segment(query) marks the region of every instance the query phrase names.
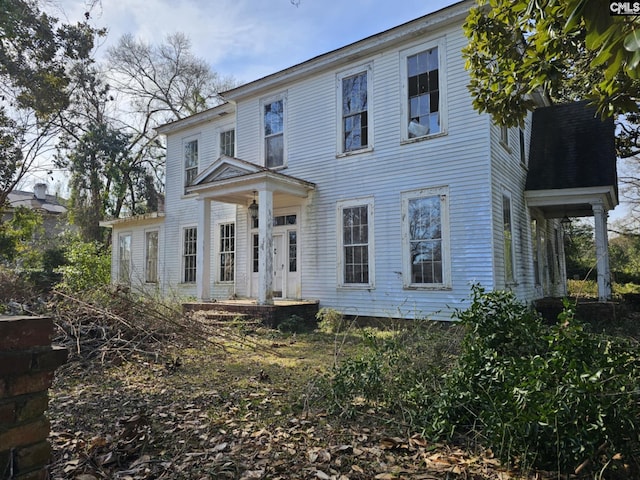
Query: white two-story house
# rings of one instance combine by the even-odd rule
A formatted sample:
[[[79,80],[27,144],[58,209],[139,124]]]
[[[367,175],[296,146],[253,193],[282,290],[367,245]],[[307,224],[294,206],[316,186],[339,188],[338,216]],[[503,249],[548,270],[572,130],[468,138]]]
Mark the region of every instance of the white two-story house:
[[[540,184],[525,192],[530,161],[531,117],[523,129],[498,127],[489,116],[474,111],[461,51],[466,42],[461,25],[474,1],[467,0],[223,93],[224,104],[157,129],[167,140],[166,179],[166,207],[163,213],[107,222],[113,229],[113,279],[143,288],[204,301],[243,297],[265,305],[279,299],[310,299],[354,316],[450,319],[452,310],[463,305],[474,282],[490,289],[510,289],[524,300],[565,293],[564,254],[560,219],[568,215],[593,215],[598,205],[601,222],[617,202],[615,187],[558,189]],[[608,268],[602,263],[602,285],[606,292]],[[538,148],[540,157],[549,156],[548,148]]]

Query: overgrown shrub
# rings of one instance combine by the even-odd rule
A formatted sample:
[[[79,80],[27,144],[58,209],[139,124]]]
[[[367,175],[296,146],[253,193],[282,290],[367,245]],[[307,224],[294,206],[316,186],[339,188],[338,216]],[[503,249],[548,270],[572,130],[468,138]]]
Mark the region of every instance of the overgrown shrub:
[[[362,328],[363,349],[361,354],[346,359],[335,367],[330,380],[333,405],[333,410],[341,414],[352,414],[362,410],[375,409],[401,415],[404,423],[416,426],[424,423],[430,414],[430,407],[440,392],[442,374],[449,369],[457,353],[459,345],[459,338],[454,327],[449,328],[434,322],[416,320],[409,328],[393,331],[381,331],[371,328]]]
[[[316,317],[318,324],[318,330],[325,333],[339,333],[346,329],[347,325],[342,313],[334,309],[328,308],[322,308],[317,312]]]
[[[110,281],[111,259],[109,250],[95,242],[85,242],[78,238],[72,239],[66,248],[66,263],[57,269],[56,271],[62,275],[62,280],[57,286],[57,288],[68,293],[87,292],[98,287],[108,285]]]
[[[455,369],[448,375],[431,424],[436,433],[448,435],[458,432],[479,434],[490,448],[505,462],[518,462],[527,466],[570,472],[587,463],[594,469],[615,468],[617,457],[626,461],[640,453],[640,410],[638,406],[640,365],[636,347],[621,339],[609,338],[587,332],[575,319],[567,302],[556,326],[545,327],[537,315],[516,300],[513,294],[505,292],[486,292],[476,285],[473,289],[471,307],[456,314],[466,330],[462,351]]]

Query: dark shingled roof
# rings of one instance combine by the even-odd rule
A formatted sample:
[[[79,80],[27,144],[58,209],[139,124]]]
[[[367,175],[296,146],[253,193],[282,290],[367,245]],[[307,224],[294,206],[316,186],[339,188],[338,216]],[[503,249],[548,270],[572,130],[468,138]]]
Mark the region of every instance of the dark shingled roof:
[[[578,102],[536,109],[533,113],[528,175],[525,190],[539,190],[577,188],[600,186],[613,186],[617,190],[616,156],[614,138],[614,124],[611,118],[602,121],[595,108],[584,102]]]

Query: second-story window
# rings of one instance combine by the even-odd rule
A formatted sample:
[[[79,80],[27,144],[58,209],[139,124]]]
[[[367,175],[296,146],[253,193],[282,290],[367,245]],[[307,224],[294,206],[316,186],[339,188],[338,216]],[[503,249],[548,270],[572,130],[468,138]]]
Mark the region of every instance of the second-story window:
[[[283,99],[278,99],[264,104],[263,116],[264,134],[264,144],[265,166],[269,168],[284,166],[284,103]]]
[[[440,108],[441,99],[439,57],[439,47],[435,47],[415,53],[406,55],[406,93],[407,123],[406,138],[417,138],[442,132],[442,122]]]
[[[229,129],[231,130],[224,131],[220,133],[220,156],[225,155],[231,157],[235,156],[235,129]]]
[[[184,141],[184,180],[185,194],[186,192],[186,187],[192,185],[194,180],[197,176],[198,172],[198,140],[196,139]]]
[[[368,147],[368,109],[367,72],[365,71],[342,79],[342,146],[343,152],[348,152]]]

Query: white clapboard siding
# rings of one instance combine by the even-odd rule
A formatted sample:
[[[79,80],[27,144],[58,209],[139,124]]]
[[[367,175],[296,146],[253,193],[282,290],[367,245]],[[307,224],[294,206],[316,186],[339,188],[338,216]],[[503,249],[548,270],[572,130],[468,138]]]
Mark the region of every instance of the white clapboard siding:
[[[460,23],[431,29],[402,43],[392,41],[373,50],[310,70],[307,75],[240,95],[228,116],[205,115],[167,133],[166,214],[161,242],[165,288],[183,295],[196,295],[195,285],[180,284],[182,263],[182,228],[197,223],[198,203],[194,196],[183,196],[183,140],[198,137],[201,170],[219,157],[219,132],[236,123],[236,157],[263,165],[261,121],[263,101],[278,95],[284,98],[286,167],[280,172],[316,184],[316,189],[296,207],[300,213],[298,224],[301,297],[319,300],[322,307],[332,307],[349,314],[365,316],[450,319],[452,310],[466,304],[472,284],[479,283],[489,289],[504,287],[502,191],[511,191],[514,222],[517,283],[513,286],[525,299],[534,296],[529,215],[525,207],[523,193],[526,168],[520,163],[518,130],[510,131],[511,152],[500,144],[500,131],[487,116],[475,112],[467,87],[469,79],[460,50],[467,44]],[[402,278],[402,192],[446,186],[449,210],[451,287],[446,289],[404,289]],[[402,51],[421,45],[430,46],[438,40],[444,62],[440,65],[441,77],[446,85],[443,115],[447,118],[445,134],[417,142],[402,142]],[[211,290],[215,299],[231,295],[248,296],[251,292],[251,234],[245,206],[212,204],[212,233]],[[372,202],[374,228],[372,235],[375,257],[369,261],[375,265],[374,286],[368,290],[339,287],[337,221],[337,202],[363,198]],[[337,156],[340,112],[337,97],[339,75],[356,67],[369,68],[372,94],[368,101],[373,149],[357,154]],[[236,272],[234,285],[217,283],[219,223],[230,221],[236,223]]]

